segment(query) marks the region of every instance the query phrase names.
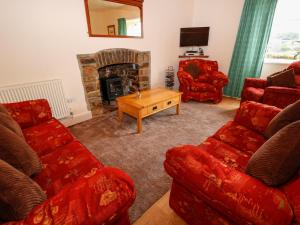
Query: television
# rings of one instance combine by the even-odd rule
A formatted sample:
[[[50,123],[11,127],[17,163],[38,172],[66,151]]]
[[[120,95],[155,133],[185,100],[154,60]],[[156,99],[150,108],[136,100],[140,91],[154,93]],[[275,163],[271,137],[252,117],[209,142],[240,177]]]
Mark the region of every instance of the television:
[[[201,46],[206,46],[208,45],[209,33],[209,27],[193,27],[189,28],[181,28],[180,37],[180,47],[184,47]]]

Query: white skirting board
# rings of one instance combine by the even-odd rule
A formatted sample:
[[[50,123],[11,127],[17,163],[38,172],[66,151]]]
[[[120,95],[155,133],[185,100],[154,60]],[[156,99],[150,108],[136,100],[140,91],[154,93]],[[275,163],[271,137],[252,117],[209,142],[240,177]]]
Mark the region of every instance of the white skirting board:
[[[65,126],[69,127],[76,124],[83,122],[92,118],[92,114],[91,111],[86,111],[86,112],[78,114],[72,115],[74,116],[70,116],[67,118],[61,119],[60,122],[62,122]]]

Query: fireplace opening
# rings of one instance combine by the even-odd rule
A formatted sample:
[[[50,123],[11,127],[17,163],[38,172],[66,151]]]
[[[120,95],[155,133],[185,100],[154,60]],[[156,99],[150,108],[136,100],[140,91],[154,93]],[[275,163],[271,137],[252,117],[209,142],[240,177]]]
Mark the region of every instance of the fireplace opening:
[[[93,117],[98,116],[108,111],[112,111],[116,109],[115,101],[111,101],[110,106],[103,99],[101,87],[101,78],[118,77],[121,79],[121,84],[123,92],[122,95],[125,95],[136,92],[136,90],[145,90],[151,88],[151,52],[147,51],[140,51],[131,49],[117,48],[105,49],[94,53],[82,54],[77,55],[86,100],[88,109],[92,112]],[[120,85],[116,88],[114,88],[115,84],[113,81],[112,88],[115,95],[121,92],[119,89]]]
[[[139,88],[139,65],[131,63],[123,63],[121,64],[115,64],[106,66],[98,69],[99,76],[100,90],[101,96],[103,103],[107,103],[109,104],[117,98],[117,97],[130,94],[136,92]]]

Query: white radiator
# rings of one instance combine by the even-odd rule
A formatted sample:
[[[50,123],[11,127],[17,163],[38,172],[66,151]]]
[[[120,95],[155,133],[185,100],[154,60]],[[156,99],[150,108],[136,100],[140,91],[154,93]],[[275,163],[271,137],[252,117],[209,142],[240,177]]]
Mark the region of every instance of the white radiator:
[[[70,112],[67,104],[62,85],[62,81],[58,79],[54,79],[56,80],[51,80],[24,84],[0,87],[0,103],[7,103],[23,101],[27,100],[42,99],[40,98],[47,99],[50,105],[53,115],[57,119],[61,119],[70,116]]]

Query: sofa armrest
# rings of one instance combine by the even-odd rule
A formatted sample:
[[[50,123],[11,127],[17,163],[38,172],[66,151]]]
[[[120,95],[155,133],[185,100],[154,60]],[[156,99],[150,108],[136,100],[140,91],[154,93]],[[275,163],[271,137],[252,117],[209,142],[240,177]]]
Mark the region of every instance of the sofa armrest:
[[[240,107],[237,111],[234,121],[250,129],[260,133],[263,134],[269,123],[281,110],[282,109],[277,108],[277,107],[264,104],[251,101],[246,101],[242,103]]]
[[[266,79],[252,78],[246,78],[244,81],[244,83],[241,95],[241,102],[248,101],[246,91],[249,87],[252,88],[258,89],[262,89],[264,90],[267,86],[267,81]]]
[[[52,116],[51,109],[47,100],[45,99],[36,99],[38,100],[33,100],[14,103],[10,103],[4,104],[8,111],[11,115],[18,123],[21,127],[22,129],[30,127],[49,120],[53,117]]]
[[[182,88],[186,90],[190,90],[190,87],[191,85],[194,81],[192,76],[188,73],[182,70],[179,70],[177,73],[178,79],[180,84]]]
[[[266,186],[261,182],[231,167],[227,166],[198,146],[183,146],[171,149],[167,152],[164,164],[165,168],[169,175],[173,177],[178,182],[209,205],[218,211],[221,212],[238,224],[248,224],[252,223],[258,225],[287,225],[291,223],[293,216],[293,212],[285,195],[277,189]]]
[[[106,167],[98,170],[93,171],[72,184],[68,185],[55,195],[47,200],[42,204],[34,208],[27,217],[27,218],[21,221],[11,222],[4,225],[40,225],[45,224],[50,225],[79,224],[111,224],[127,211],[132,204],[135,198],[135,192],[133,182],[130,177],[118,169]]]
[[[210,77],[210,81],[212,84],[213,85],[218,88],[222,88],[227,85],[229,81],[227,76],[223,73],[218,71],[211,71],[210,74],[209,79]]]
[[[244,82],[244,88],[248,87],[252,87],[264,89],[267,87],[267,81],[266,79],[254,78],[246,78]]]

